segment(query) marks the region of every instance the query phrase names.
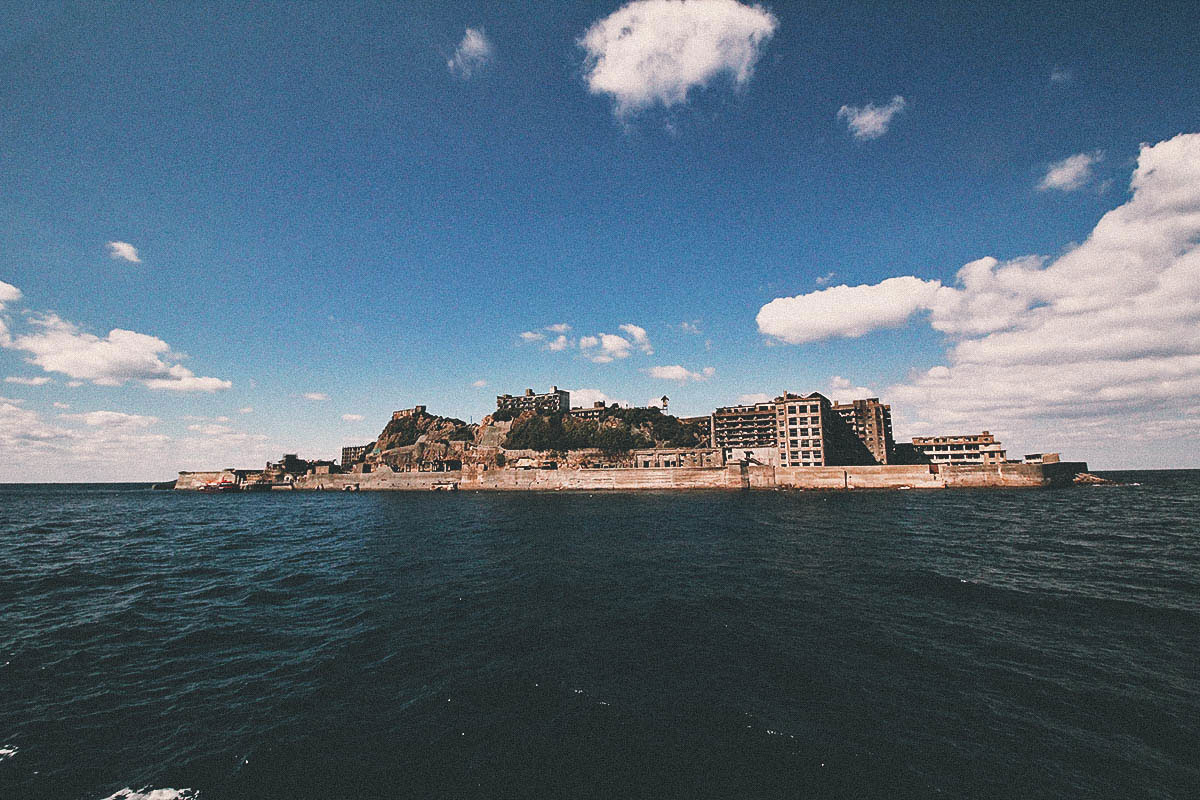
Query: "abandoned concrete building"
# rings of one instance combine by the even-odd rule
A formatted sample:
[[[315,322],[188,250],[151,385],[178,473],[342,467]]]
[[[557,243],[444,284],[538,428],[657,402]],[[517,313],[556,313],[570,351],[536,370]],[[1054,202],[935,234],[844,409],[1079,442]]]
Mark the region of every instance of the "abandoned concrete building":
[[[833,402],[832,408],[847,424],[870,451],[877,464],[886,464],[893,463],[895,446],[893,436],[890,406],[880,402],[878,398],[867,398],[844,403]]]
[[[532,388],[527,389],[523,395],[515,396],[506,394],[497,396],[497,410],[518,413],[529,410],[545,413],[565,412],[570,410],[570,394],[554,385],[549,393],[535,394]]]
[[[912,438],[912,446],[933,464],[998,464],[1006,462],[1006,451],[990,432],[985,430],[981,434],[916,437]]]

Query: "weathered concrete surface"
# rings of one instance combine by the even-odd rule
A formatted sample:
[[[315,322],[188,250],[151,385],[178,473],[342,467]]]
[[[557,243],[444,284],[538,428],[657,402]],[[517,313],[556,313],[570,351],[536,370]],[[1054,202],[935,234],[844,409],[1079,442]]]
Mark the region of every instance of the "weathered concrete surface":
[[[779,467],[736,464],[720,467],[581,469],[483,469],[472,465],[458,471],[436,472],[394,472],[385,468],[369,473],[307,475],[295,479],[296,490],[342,490],[349,486],[362,490],[395,490],[426,491],[452,486],[464,490],[529,491],[581,490],[586,491],[618,490],[755,489],[786,488],[832,490],[873,489],[928,489],[953,487],[1002,488],[1070,485],[1075,475],[1086,471],[1087,465],[1081,461],[1043,464],[1006,464],[990,466],[907,465],[828,467]],[[228,471],[181,473],[176,489],[194,489],[234,474]]]
[[[179,473],[175,488],[181,490],[197,490],[206,484],[219,482],[223,479],[229,482],[236,481],[236,474],[232,471],[226,470],[224,471],[186,472]]]

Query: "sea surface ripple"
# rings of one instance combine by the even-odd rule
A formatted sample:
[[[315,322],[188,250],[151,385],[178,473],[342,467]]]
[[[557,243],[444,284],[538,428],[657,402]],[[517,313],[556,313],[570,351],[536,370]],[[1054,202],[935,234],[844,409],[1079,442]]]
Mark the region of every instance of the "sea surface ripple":
[[[0,486],[0,798],[101,798],[576,797],[1034,797],[1193,798],[1200,796],[1200,471],[1114,473],[1125,485],[1037,491],[573,493],[281,493],[207,496],[126,485]]]

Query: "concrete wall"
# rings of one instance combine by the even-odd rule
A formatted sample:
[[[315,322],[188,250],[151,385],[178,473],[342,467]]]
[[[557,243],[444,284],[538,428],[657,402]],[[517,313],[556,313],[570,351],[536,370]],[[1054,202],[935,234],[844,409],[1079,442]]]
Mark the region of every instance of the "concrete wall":
[[[228,471],[206,471],[204,472],[181,472],[178,477],[175,489],[184,490],[197,490],[206,483],[220,482],[224,476],[229,482],[236,479],[235,473]]]
[[[393,472],[383,469],[367,474],[307,475],[296,479],[295,489],[338,491],[349,485],[364,490],[401,490],[430,491],[438,484],[452,483],[464,490],[535,491],[574,490],[590,491],[619,490],[753,489],[786,488],[827,490],[968,487],[1036,487],[1069,484],[1077,473],[1086,471],[1086,463],[1063,462],[1055,464],[1019,464],[954,466],[906,465],[878,465],[835,467],[781,467],[735,464],[719,467],[587,469],[481,469],[470,465],[464,470],[444,472]],[[177,489],[194,489],[221,478],[222,472],[181,473]]]
[[[775,470],[776,484],[781,487],[814,489],[895,488],[942,488],[944,484],[940,477],[932,471],[929,465],[863,465],[858,466],[808,467],[780,467]]]

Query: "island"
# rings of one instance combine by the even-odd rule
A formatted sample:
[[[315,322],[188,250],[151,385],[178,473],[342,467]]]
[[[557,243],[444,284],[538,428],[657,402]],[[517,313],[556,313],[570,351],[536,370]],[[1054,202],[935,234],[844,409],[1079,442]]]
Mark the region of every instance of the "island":
[[[771,400],[719,408],[704,417],[676,417],[667,412],[669,397],[662,397],[661,406],[627,407],[599,402],[587,407],[571,407],[569,392],[554,387],[548,392],[497,396],[497,410],[477,424],[429,413],[425,405],[395,411],[375,441],[343,447],[340,460],[305,460],[291,453],[261,469],[226,469],[180,472],[174,489],[214,492],[296,490],[333,491],[404,490],[437,491],[480,490],[589,490],[786,489],[840,490],[975,487],[1046,487],[1105,482],[1088,473],[1086,462],[1063,461],[1057,453],[1035,453],[1013,460],[990,432],[913,438],[908,444],[893,441],[890,407],[874,397],[839,403],[816,392],[803,395],[785,392]]]

